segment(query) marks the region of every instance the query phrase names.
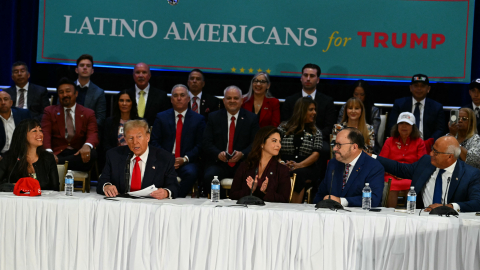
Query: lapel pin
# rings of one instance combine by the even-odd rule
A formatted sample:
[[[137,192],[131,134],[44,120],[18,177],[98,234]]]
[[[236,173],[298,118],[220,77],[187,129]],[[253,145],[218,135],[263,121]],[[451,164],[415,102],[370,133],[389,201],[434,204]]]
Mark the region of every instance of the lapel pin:
[[[457,176],[456,181],[458,181],[458,177]]]
[[[153,166],[152,169],[155,169],[155,166]]]
[[[266,110],[268,110],[268,107],[263,108]]]
[[[57,115],[60,115],[60,112],[57,112]]]
[[[83,117],[83,115],[80,116]]]
[[[242,121],[244,118],[245,117],[241,117]]]
[[[270,172],[270,175],[273,175],[273,172]]]

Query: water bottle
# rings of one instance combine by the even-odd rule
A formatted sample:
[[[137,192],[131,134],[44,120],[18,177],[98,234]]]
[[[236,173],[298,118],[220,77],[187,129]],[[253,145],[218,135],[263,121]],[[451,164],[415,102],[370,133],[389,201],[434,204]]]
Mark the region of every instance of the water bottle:
[[[74,187],[74,181],[73,172],[70,170],[69,169],[67,173],[65,176],[65,195],[67,196],[71,196],[73,195]]]
[[[365,186],[362,192],[363,192],[362,197],[362,209],[365,210],[370,210],[371,208],[371,198],[372,192],[370,186],[369,188],[369,183],[365,183]]]
[[[407,213],[409,214],[413,214],[415,213],[416,205],[416,199],[417,195],[414,189],[414,186],[411,186],[407,196]]]
[[[211,201],[214,202],[218,202],[220,198],[220,181],[218,180],[218,176],[214,176],[214,178],[211,183]]]

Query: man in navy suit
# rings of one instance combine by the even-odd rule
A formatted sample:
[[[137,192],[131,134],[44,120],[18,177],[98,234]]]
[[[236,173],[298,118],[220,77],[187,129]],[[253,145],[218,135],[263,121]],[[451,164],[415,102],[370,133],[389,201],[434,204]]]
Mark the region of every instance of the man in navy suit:
[[[236,170],[240,162],[247,157],[251,150],[251,145],[256,134],[259,128],[258,119],[255,114],[241,108],[243,101],[242,96],[242,92],[237,86],[229,86],[224,91],[224,97],[223,102],[226,107],[210,114],[205,130],[203,138],[203,149],[205,153],[207,165],[204,176],[204,185],[205,191],[210,192],[210,184],[214,176],[218,176],[219,181],[225,178],[233,178]]]
[[[363,189],[366,183],[368,183],[372,191],[372,196],[371,207],[377,207],[381,206],[381,202],[384,184],[384,170],[381,164],[367,154],[363,152],[364,146],[364,139],[362,134],[358,129],[352,128],[346,128],[337,135],[335,147],[333,148],[335,155],[335,159],[331,159],[327,167],[325,178],[321,183],[318,191],[314,199],[314,204],[329,197],[330,188],[331,190],[330,199],[334,200],[340,203],[344,206],[355,207],[362,207],[362,202]],[[334,178],[332,182],[332,173]]]
[[[477,124],[477,132],[480,131],[480,78],[477,78],[470,83],[469,88],[469,93],[472,100],[472,103],[467,104],[462,107],[464,107],[472,109],[475,112]]]
[[[45,108],[50,105],[48,97],[48,92],[45,87],[39,86],[29,82],[30,74],[27,67],[26,63],[18,61],[12,65],[12,79],[16,85],[5,90],[11,97],[13,101],[13,107],[15,107],[28,110],[33,118],[41,121]]]
[[[384,167],[386,172],[405,179],[412,179],[412,184],[417,194],[417,208],[424,208],[428,212],[441,205],[444,198],[446,199],[445,204],[457,211],[468,212],[480,211],[480,170],[466,164],[458,158],[461,152],[460,146],[455,138],[450,136],[446,136],[438,139],[435,143],[429,155],[425,155],[418,161],[412,164],[402,164],[379,156],[377,159]]]
[[[99,87],[89,80],[91,76],[94,72],[93,66],[94,64],[92,56],[87,54],[83,54],[76,60],[77,66],[74,71],[78,74],[78,78],[75,83],[78,94],[76,102],[81,105],[94,111],[97,122],[98,129],[101,130],[103,129],[101,128],[106,117],[106,101],[105,97],[104,90]]]
[[[430,86],[428,77],[423,74],[417,74],[412,77],[410,88],[413,97],[406,97],[395,100],[391,113],[390,113],[387,130],[389,131],[396,122],[400,113],[405,112],[409,112],[413,113],[416,119],[416,124],[422,134],[422,138],[425,140],[432,138],[437,139],[446,133],[446,125],[445,116],[443,110],[443,105],[426,97],[431,88]]]
[[[171,102],[174,108],[163,112],[158,113],[152,131],[152,140],[151,145],[165,150],[175,156],[175,167],[177,175],[181,178],[180,188],[178,197],[186,197],[197,179],[198,175],[197,160],[199,156],[203,134],[205,127],[205,121],[203,116],[194,112],[188,108],[190,97],[186,86],[180,84],[174,86],[171,93]]]
[[[12,99],[8,93],[4,91],[0,91],[0,119],[3,121],[0,121],[0,150],[2,154],[9,150],[12,137],[15,128],[22,120],[32,118],[28,110],[12,107],[13,103]]]
[[[203,91],[205,84],[205,80],[204,75],[202,71],[198,69],[195,69],[190,72],[188,79],[188,85],[189,89],[190,101],[187,108],[194,110],[197,114],[198,113],[204,116],[206,121],[208,121],[208,115],[212,112],[216,111],[220,109],[221,103],[218,98]]]
[[[148,123],[144,120],[131,120],[125,123],[124,128],[125,138],[127,142],[127,146],[121,146],[113,148],[107,151],[106,163],[101,176],[98,182],[97,193],[112,197],[132,191],[140,190],[148,187],[154,184],[157,189],[149,195],[157,199],[174,198],[178,196],[179,185],[177,179],[177,175],[174,168],[175,161],[173,156],[169,152],[148,145],[150,140],[149,127]],[[126,182],[126,174],[129,178]]]

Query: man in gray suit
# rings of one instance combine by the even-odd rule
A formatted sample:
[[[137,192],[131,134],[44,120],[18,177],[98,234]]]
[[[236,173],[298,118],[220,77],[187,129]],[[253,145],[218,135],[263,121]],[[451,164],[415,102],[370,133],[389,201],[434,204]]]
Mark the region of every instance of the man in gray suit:
[[[95,116],[97,120],[97,124],[99,131],[106,117],[106,101],[105,97],[104,90],[99,87],[89,80],[94,71],[93,66],[94,64],[92,55],[84,54],[77,59],[77,66],[75,70],[78,75],[78,79],[75,83],[77,89],[78,95],[76,102],[87,108],[91,109],[95,112]]]

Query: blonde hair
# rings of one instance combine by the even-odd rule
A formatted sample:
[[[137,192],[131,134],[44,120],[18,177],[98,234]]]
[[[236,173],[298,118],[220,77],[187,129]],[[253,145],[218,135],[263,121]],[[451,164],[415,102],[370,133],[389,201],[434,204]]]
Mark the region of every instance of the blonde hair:
[[[347,100],[345,107],[341,123],[346,122],[347,122],[348,125],[348,118],[347,109],[352,108],[358,104],[361,109],[361,114],[359,118],[358,129],[363,135],[365,142],[369,142],[370,140],[369,133],[366,122],[365,115],[365,108],[361,100],[357,98],[353,97]]]
[[[467,113],[469,120],[468,118],[468,123],[467,130],[466,139],[468,139],[475,135],[478,131],[477,130],[476,116],[474,111],[472,109],[468,108],[462,108],[458,111],[463,111]]]
[[[126,135],[127,131],[134,128],[143,128],[148,135],[149,131],[149,127],[148,123],[144,120],[143,119],[139,119],[137,120],[131,120],[127,121],[124,125],[124,135]]]

